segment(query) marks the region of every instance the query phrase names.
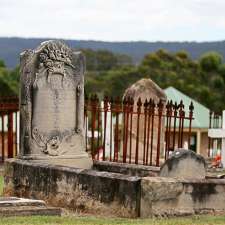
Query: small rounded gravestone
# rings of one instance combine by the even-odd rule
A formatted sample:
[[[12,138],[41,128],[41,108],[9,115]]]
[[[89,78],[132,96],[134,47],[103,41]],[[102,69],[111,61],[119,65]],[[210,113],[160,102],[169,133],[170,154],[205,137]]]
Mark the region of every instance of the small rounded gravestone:
[[[194,179],[205,179],[206,173],[206,164],[205,160],[201,155],[197,155],[196,153],[191,150],[180,149],[176,149],[165,162],[162,166],[160,170],[160,176],[163,177],[183,178]]]

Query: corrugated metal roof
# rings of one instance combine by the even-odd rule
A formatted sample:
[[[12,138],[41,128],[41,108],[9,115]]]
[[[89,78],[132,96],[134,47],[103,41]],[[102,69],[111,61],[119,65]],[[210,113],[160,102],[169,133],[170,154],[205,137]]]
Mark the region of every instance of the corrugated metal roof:
[[[165,89],[164,90],[167,96],[167,100],[172,100],[174,103],[175,101],[179,103],[182,99],[185,107],[185,114],[188,115],[189,111],[189,106],[191,102],[193,102],[194,108],[194,113],[193,115],[194,119],[192,125],[192,127],[197,128],[208,128],[209,126],[209,116],[210,110],[198,102],[181,92],[173,87],[169,87]],[[190,123],[186,122],[184,123],[184,127],[188,127]]]

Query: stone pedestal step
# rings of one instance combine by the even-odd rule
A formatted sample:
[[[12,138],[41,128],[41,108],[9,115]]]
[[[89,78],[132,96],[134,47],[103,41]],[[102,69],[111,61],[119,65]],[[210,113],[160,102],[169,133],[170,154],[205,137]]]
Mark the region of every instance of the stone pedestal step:
[[[25,199],[21,198],[11,197],[0,197],[0,216],[22,216],[41,215],[56,215],[60,216],[61,214],[61,210],[60,208],[50,207],[47,206],[44,201],[40,200]]]
[[[37,215],[56,216],[60,216],[61,214],[61,210],[60,208],[50,207],[44,207],[38,206],[40,207],[34,206],[21,206],[19,207],[1,207],[0,210],[0,217],[3,216],[28,216]]]

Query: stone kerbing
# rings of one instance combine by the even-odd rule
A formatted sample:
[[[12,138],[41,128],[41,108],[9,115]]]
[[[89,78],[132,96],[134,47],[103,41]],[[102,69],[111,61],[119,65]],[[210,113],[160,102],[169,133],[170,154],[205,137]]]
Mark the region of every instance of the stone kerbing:
[[[225,192],[225,180],[211,179],[208,180],[204,179],[180,179],[160,177],[146,177],[142,178],[141,185],[141,200],[140,213],[141,217],[164,216],[181,216],[197,214],[202,214],[212,212],[225,212],[225,197],[223,193]]]
[[[57,166],[45,163],[37,163],[15,159],[6,161],[5,187],[4,192],[5,196],[11,195],[30,198],[41,199],[53,206],[63,207],[81,212],[90,213],[95,213],[98,209],[98,214],[125,217],[135,217],[139,216],[140,208],[140,178],[116,173],[104,172],[60,166]]]

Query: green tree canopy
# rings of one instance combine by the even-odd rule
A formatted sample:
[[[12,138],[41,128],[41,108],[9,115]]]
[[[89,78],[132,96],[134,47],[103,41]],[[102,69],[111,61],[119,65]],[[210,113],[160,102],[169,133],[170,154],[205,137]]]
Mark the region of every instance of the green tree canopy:
[[[115,54],[109,51],[105,50],[99,50],[95,51],[91,49],[81,49],[86,58],[86,67],[88,71],[98,71],[96,72],[106,71],[117,68],[124,65],[132,65],[132,60],[129,56],[121,54]]]
[[[0,59],[0,68],[5,68],[6,67],[4,61]]]
[[[141,78],[150,78],[158,84],[162,88],[172,86],[183,92],[189,96],[200,102],[209,108],[215,111],[220,111],[225,109],[225,65],[222,57],[220,54],[213,52],[206,53],[198,60],[193,60],[189,57],[188,53],[184,51],[180,51],[176,53],[172,53],[161,49],[155,52],[150,53],[146,55],[139,65],[132,65],[132,61],[129,56],[116,54],[103,50],[96,51],[88,49],[84,49],[82,50],[86,57],[87,71],[85,78],[85,90],[86,94],[97,93],[102,96],[106,94],[110,96],[122,96],[126,88]],[[19,84],[19,66],[12,70],[7,69],[5,66],[4,61],[0,60],[0,96],[7,95],[13,95],[18,94]]]
[[[223,61],[223,59],[222,55],[219,54],[215,52],[209,52],[211,53],[207,53],[203,55],[200,59],[200,64],[202,69],[207,72],[212,71],[217,71],[221,65]]]
[[[161,49],[155,52],[147,54],[138,66],[116,66],[101,72],[96,75],[96,73],[92,71],[88,71],[87,76],[86,89],[86,93],[97,92],[101,95],[106,94],[112,96],[122,96],[126,88],[133,83],[142,78],[150,78],[158,84],[161,88],[165,88],[169,86],[172,86],[183,92],[189,96],[200,102],[212,110],[217,111],[224,109],[225,105],[225,65],[221,56],[217,53],[213,53],[211,52],[204,55],[197,61],[192,60],[186,51],[180,51],[176,53],[171,53]]]

